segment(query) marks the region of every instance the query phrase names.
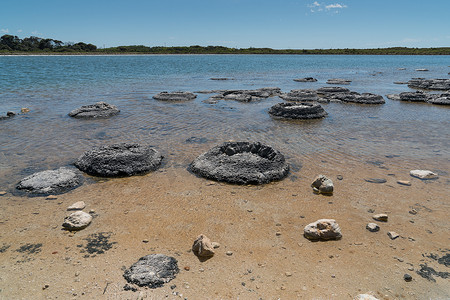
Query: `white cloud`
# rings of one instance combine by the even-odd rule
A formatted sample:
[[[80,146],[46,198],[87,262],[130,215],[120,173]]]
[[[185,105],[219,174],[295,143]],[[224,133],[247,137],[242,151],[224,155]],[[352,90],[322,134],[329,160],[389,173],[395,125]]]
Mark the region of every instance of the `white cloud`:
[[[334,9],[340,9],[345,8],[348,6],[344,4],[335,3],[335,4],[326,5],[325,7],[327,10]]]
[[[0,33],[4,34],[8,34],[9,33],[9,29],[0,29]]]
[[[17,31],[18,33],[22,33],[24,31],[22,29],[18,29]]]
[[[309,10],[313,13],[317,12],[321,12],[325,10],[328,11],[332,11],[337,13],[339,9],[347,8],[347,5],[338,3],[331,4],[319,3],[318,1],[314,1],[312,4],[308,4],[307,7],[311,9]]]

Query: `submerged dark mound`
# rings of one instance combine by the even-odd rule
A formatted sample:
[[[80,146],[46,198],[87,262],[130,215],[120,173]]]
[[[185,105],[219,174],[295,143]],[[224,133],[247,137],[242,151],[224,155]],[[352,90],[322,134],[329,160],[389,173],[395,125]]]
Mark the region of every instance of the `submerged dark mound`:
[[[327,114],[321,105],[309,103],[292,102],[290,103],[279,103],[271,107],[269,111],[269,114],[275,117],[281,118],[292,119],[311,119],[322,118],[326,116]]]
[[[70,112],[68,115],[75,118],[107,118],[118,114],[120,111],[116,106],[103,102],[97,102],[97,103],[90,105],[83,106]]]
[[[134,144],[121,143],[112,145],[96,147],[86,152],[77,159],[75,166],[81,170],[91,175],[107,177],[121,177],[142,174],[158,169],[163,158],[156,150],[149,146]]]
[[[410,80],[407,83],[409,87],[418,89],[437,90],[450,90],[450,79],[430,79],[418,78],[414,78]]]
[[[205,153],[196,158],[190,165],[190,170],[197,175],[214,180],[237,184],[262,184],[281,179],[285,177],[289,171],[289,165],[285,162],[285,158],[279,151],[258,142],[254,143],[246,142],[227,142],[220,146],[214,147]]]
[[[142,257],[128,269],[124,273],[124,277],[128,282],[142,287],[146,286],[150,288],[156,288],[161,286],[175,278],[176,274],[179,273],[178,262],[175,258],[160,254],[150,254]]]
[[[279,97],[287,101],[301,102],[308,101],[320,101],[320,99],[317,94],[315,90],[309,89],[299,89],[297,90],[291,90],[290,92],[282,94]],[[327,102],[329,101],[324,101]]]
[[[156,100],[167,101],[186,101],[195,99],[197,96],[191,92],[175,91],[177,92],[168,92],[164,91],[159,93],[152,97]]]
[[[317,93],[323,95],[325,95],[331,93],[350,93],[350,90],[346,88],[340,87],[324,87],[317,89]]]

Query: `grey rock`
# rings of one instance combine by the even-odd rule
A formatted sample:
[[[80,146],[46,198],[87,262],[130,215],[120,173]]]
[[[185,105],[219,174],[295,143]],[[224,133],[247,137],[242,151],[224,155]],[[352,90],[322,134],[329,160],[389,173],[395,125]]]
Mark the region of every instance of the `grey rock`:
[[[380,178],[366,178],[368,179],[363,179],[367,182],[371,183],[375,183],[379,184],[386,183],[387,181],[386,179]]]
[[[163,158],[158,151],[146,145],[122,143],[105,146],[96,147],[86,152],[77,159],[75,166],[81,170],[91,175],[107,177],[117,177],[130,176],[147,173],[158,169]]]
[[[418,68],[420,69],[416,69],[415,71],[419,71],[423,72],[426,71],[430,71],[428,69],[424,68]]]
[[[129,283],[135,284],[142,287],[156,288],[160,287],[174,279],[179,272],[178,262],[175,258],[160,254],[151,254],[141,258],[128,269],[124,273],[124,277],[127,281]]]
[[[276,87],[267,87],[254,90],[228,90],[222,91],[217,95],[212,98],[222,100],[233,100],[243,102],[248,102],[262,99],[279,95],[281,92],[280,88]]]
[[[73,170],[66,168],[62,167],[55,170],[47,170],[35,173],[22,179],[17,185],[17,189],[26,191],[33,194],[40,194],[44,195],[53,194],[61,194],[66,192],[77,187],[82,184],[82,176],[77,172]]]
[[[317,88],[317,93],[320,94],[338,93],[350,93],[350,90],[346,88],[340,87],[323,87],[318,89]]]
[[[85,212],[81,211],[76,211],[65,218],[63,223],[62,226],[68,230],[73,231],[81,230],[85,228],[90,224],[92,220],[92,216],[89,214]]]
[[[304,77],[306,78],[302,78],[294,79],[294,81],[299,82],[317,82],[317,79],[316,79],[312,77]]]
[[[7,117],[12,117],[16,115],[16,113],[12,111],[9,111],[6,113]]]
[[[197,96],[191,92],[179,91],[171,92],[163,91],[153,96],[153,99],[157,100],[166,101],[187,101],[195,99]]]
[[[268,112],[271,116],[279,118],[290,119],[313,119],[322,118],[326,116],[327,114],[320,104],[305,103],[295,102],[288,103],[279,103],[271,107]]]
[[[116,106],[103,102],[97,102],[97,103],[90,105],[83,106],[70,112],[68,115],[75,118],[107,118],[118,114],[120,111]]]
[[[196,238],[196,239],[193,244],[192,249],[193,252],[196,256],[201,257],[210,257],[214,255],[215,254],[214,247],[212,243],[209,238],[202,234]]]
[[[401,101],[399,100],[401,100],[399,94],[387,94],[386,97],[391,100]]]
[[[332,102],[345,102],[349,103],[368,104],[384,104],[385,102],[382,96],[370,93],[364,93],[360,94],[356,92],[338,92],[336,93],[330,93],[324,96],[325,98]]]
[[[332,194],[334,189],[334,186],[332,180],[323,175],[318,175],[313,181],[311,185],[314,189],[315,187],[319,193],[326,194]]]
[[[412,276],[411,275],[406,273],[403,277],[406,282],[408,282],[412,281]]]
[[[414,177],[421,179],[434,179],[438,178],[438,175],[435,173],[431,171],[427,170],[411,170],[410,173],[411,176]]]
[[[418,78],[414,78],[410,80],[407,83],[409,87],[418,89],[433,90],[450,90],[450,79],[430,79]]]
[[[407,84],[407,82],[400,81],[396,81],[392,83],[402,85],[404,84]]]
[[[340,239],[342,236],[341,230],[339,226],[334,219],[321,219],[309,224],[304,228],[304,236],[311,240],[327,240]]]
[[[341,79],[330,79],[325,83],[329,84],[344,85],[348,85],[352,82],[351,80]]]
[[[393,231],[389,231],[387,234],[391,240],[393,240],[399,237],[399,234]]]
[[[450,105],[450,93],[445,93],[443,94],[430,94],[427,100],[428,103],[439,105]]]
[[[401,101],[420,102],[424,102],[428,100],[428,96],[426,93],[419,91],[415,92],[404,92],[399,94],[399,97]]]
[[[68,211],[77,210],[83,210],[86,206],[85,202],[83,201],[80,201],[76,202],[71,205],[67,208]]]
[[[300,102],[315,101],[320,102],[320,99],[317,94],[315,90],[309,89],[301,89],[297,90],[292,90],[288,93],[284,93],[278,96],[284,100],[289,101]],[[327,100],[323,101],[326,102],[330,102]]]
[[[190,170],[197,175],[214,180],[237,184],[262,184],[281,179],[285,177],[289,171],[289,165],[285,162],[285,158],[279,151],[258,142],[254,143],[246,142],[227,142],[222,145],[214,147],[198,157],[190,164]]]
[[[366,225],[366,229],[370,231],[371,232],[376,232],[380,230],[380,228],[377,224],[373,223],[369,223]]]
[[[220,81],[233,80],[234,80],[233,78],[219,77],[212,77],[214,78],[210,78],[210,80]]]
[[[378,221],[387,222],[388,220],[388,215],[386,214],[377,214],[372,216],[373,219]]]

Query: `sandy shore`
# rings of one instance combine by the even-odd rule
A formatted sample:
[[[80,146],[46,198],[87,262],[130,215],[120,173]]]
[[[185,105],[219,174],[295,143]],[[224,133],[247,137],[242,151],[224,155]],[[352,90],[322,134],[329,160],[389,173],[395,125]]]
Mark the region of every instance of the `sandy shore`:
[[[365,163],[355,163],[351,166],[331,164],[322,161],[304,160],[302,169],[291,171],[291,175],[283,181],[261,186],[238,186],[218,183],[193,176],[183,167],[170,166],[144,176],[108,180],[86,185],[51,200],[13,196],[9,193],[0,197],[1,234],[0,247],[0,299],[69,299],[73,298],[96,299],[261,299],[351,299],[361,293],[372,292],[378,299],[449,299],[450,293],[449,280],[432,274],[428,280],[415,273],[425,264],[438,272],[448,272],[449,232],[448,174],[441,174],[438,180],[422,181],[409,176],[410,169],[403,168],[399,157],[393,167],[387,161],[383,167]],[[123,269],[127,268],[143,255],[160,253],[175,257],[178,261],[180,272],[174,280],[159,289],[139,288],[137,292],[124,291]],[[343,237],[340,241],[311,242],[303,237],[303,226],[322,218],[335,218],[342,230]],[[81,200],[87,203],[86,211],[95,210],[95,218],[89,227],[77,233],[64,232],[61,225],[70,204]],[[202,263],[190,250],[194,240],[201,232],[220,245],[214,257]],[[319,174],[324,174],[333,179],[336,188],[333,196],[315,195],[310,186],[312,179]],[[364,228],[374,213],[388,213],[388,223],[378,222],[382,230],[373,234]],[[366,182],[363,178],[385,178],[388,182],[380,184]],[[387,235],[387,231],[395,231],[401,236],[393,241]],[[397,180],[410,180],[411,186],[398,185]],[[430,168],[445,168],[436,162],[430,162]],[[406,272],[414,279],[407,283],[403,278]],[[337,175],[343,175],[343,180],[336,180]],[[413,208],[418,212],[414,215],[410,213]]]

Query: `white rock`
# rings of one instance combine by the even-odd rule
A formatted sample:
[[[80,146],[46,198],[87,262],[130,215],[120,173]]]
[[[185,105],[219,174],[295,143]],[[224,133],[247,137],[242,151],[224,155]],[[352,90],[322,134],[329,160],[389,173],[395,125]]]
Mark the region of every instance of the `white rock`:
[[[354,299],[355,300],[377,300],[379,299],[369,294],[361,294],[357,295]]]
[[[92,220],[92,216],[89,214],[85,212],[81,211],[77,211],[73,213],[66,217],[65,216],[64,223],[61,225],[65,228],[72,231],[76,230],[80,230],[85,228],[90,224]]]
[[[389,231],[387,234],[391,240],[393,240],[399,237],[399,234],[393,231]]]
[[[85,202],[83,201],[78,201],[67,208],[68,211],[77,210],[83,210],[86,206]]]
[[[372,232],[375,232],[379,231],[380,228],[377,224],[373,223],[369,223],[366,225],[366,229]]]
[[[373,217],[373,219],[378,221],[387,222],[388,220],[388,215],[386,214],[375,214],[377,215],[373,215],[372,219]]]
[[[410,173],[411,176],[416,177],[422,179],[433,179],[438,178],[438,176],[437,174],[432,172],[433,171],[425,170],[411,170]]]
[[[334,219],[321,219],[317,221],[309,224],[304,228],[304,233],[305,237],[311,240],[323,240],[340,239],[342,236],[341,230],[339,226]]]

